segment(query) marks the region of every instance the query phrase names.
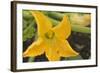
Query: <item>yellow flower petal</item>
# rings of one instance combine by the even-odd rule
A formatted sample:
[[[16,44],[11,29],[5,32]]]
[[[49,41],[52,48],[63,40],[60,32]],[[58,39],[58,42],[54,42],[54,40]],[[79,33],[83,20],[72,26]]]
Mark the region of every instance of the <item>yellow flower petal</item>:
[[[44,53],[44,46],[43,48],[44,45],[41,39],[36,40],[38,41],[32,43],[23,54],[23,57],[32,57],[40,55]]]
[[[79,54],[77,52],[72,49],[68,42],[69,41],[63,40],[59,40],[61,41],[57,43],[60,43],[58,44],[59,46],[59,50],[60,56],[65,57],[77,56]]]
[[[51,40],[53,41],[49,41],[45,42],[45,54],[49,61],[59,61],[60,59],[59,50],[57,46],[59,45],[56,44],[56,40]]]
[[[37,11],[33,11],[32,14],[35,18],[37,24],[38,30],[38,34],[39,36],[43,36],[48,30],[52,28],[52,25],[48,18],[49,17],[47,17],[41,12]]]
[[[60,24],[59,24],[53,28],[54,31],[57,37],[64,39],[68,38],[71,33],[71,26],[67,16],[64,16],[63,19]]]
[[[58,52],[59,51],[53,50],[56,48],[45,48],[46,50],[45,51],[46,57],[47,57],[49,61],[59,61],[60,60],[60,56]]]

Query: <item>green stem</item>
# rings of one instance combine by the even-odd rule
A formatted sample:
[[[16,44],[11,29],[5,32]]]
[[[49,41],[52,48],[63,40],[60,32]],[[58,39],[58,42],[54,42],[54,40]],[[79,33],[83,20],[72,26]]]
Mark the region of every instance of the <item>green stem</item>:
[[[71,25],[72,27],[72,31],[84,33],[91,33],[91,29],[89,27],[85,27],[78,25]]]
[[[62,19],[64,15],[65,14],[63,14],[56,12],[47,12],[43,11],[44,14],[50,17],[58,20],[62,20]]]
[[[63,16],[66,15],[69,17],[71,16],[69,15],[73,13],[69,13],[65,12],[67,13],[54,12],[48,12],[42,11],[44,14],[50,17],[58,20],[62,20]]]

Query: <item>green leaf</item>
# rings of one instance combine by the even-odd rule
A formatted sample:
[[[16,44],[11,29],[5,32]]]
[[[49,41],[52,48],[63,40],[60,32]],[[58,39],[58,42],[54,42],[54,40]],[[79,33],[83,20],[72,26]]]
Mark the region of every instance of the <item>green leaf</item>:
[[[27,28],[28,25],[28,21],[24,20],[23,21],[23,31],[26,27]]]
[[[35,30],[36,30],[33,25],[35,24],[32,23],[30,24],[29,25],[23,32],[23,41],[27,41],[26,40],[33,37],[34,35],[35,37]]]
[[[30,14],[29,10],[23,10],[22,15],[23,13],[23,17],[26,21],[27,20],[33,19],[33,17],[31,13]]]

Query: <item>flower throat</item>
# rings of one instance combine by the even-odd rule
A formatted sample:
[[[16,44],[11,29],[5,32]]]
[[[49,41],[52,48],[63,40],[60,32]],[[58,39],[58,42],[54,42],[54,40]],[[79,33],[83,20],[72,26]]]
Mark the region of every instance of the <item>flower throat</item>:
[[[53,39],[53,38],[55,34],[51,29],[50,31],[48,31],[45,35],[45,37],[49,39]]]

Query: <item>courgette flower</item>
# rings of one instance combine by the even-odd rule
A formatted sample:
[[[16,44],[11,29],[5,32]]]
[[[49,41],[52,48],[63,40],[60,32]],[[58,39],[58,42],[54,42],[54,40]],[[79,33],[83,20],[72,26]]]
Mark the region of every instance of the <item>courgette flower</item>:
[[[78,54],[77,52],[72,49],[70,45],[66,39],[68,39],[68,38],[71,34],[71,25],[69,21],[67,16],[64,16],[61,22],[57,25],[53,27],[52,23],[51,22],[48,18],[48,17],[43,14],[42,12],[36,11],[32,11],[32,14],[36,21],[37,25],[37,32],[38,36],[37,40],[30,45],[23,54],[23,57],[33,57],[38,56],[44,54],[45,54],[49,61],[59,61],[61,57],[68,57],[77,56]]]

